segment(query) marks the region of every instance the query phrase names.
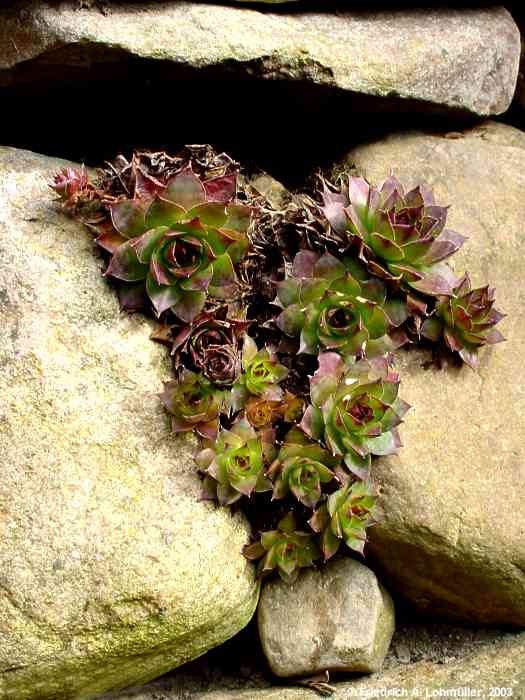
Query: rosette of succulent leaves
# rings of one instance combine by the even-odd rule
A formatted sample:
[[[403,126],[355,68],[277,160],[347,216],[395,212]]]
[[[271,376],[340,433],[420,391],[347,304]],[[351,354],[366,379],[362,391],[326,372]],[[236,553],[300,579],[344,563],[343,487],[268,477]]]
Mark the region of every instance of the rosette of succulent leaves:
[[[203,497],[245,512],[253,528],[253,542],[244,549],[245,557],[258,561],[259,576],[275,571],[287,582],[295,580],[300,569],[318,564],[343,551],[363,554],[369,527],[379,520],[379,491],[374,482],[373,459],[397,452],[401,446],[399,427],[409,407],[399,395],[400,378],[393,368],[393,351],[419,344],[432,348],[436,360],[448,354],[476,368],[480,347],[504,340],[495,326],[504,316],[494,307],[495,291],[487,286],[473,289],[467,273],[459,279],[447,262],[466,240],[446,227],[448,208],[436,204],[432,193],[420,186],[408,191],[392,176],[378,187],[351,175],[338,188],[320,177],[321,189],[294,197],[279,211],[251,185],[232,158],[207,146],[188,146],[178,156],[137,151],[129,161],[121,155],[95,178],[83,168],[66,167],[50,183],[66,210],[87,225],[107,263],[104,275],[117,289],[123,311],[150,313],[160,323],[152,338],[170,347],[174,371],[160,396],[175,433],[194,432],[203,441],[195,462],[203,480]]]

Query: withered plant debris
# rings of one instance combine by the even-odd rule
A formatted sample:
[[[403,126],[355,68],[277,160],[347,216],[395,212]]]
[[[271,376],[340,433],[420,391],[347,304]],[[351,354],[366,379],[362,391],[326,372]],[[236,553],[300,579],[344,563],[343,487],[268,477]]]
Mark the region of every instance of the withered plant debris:
[[[320,176],[313,192],[293,195],[289,203],[278,211],[250,182],[233,159],[208,145],[188,146],[178,155],[137,151],[130,160],[120,155],[93,179],[84,169],[66,168],[55,174],[50,186],[60,197],[63,208],[89,228],[106,263],[105,275],[117,289],[123,311],[141,311],[157,317],[159,325],[152,338],[167,345],[173,358],[173,375],[160,395],[175,432],[196,431],[203,443],[195,461],[203,480],[203,497],[244,511],[253,527],[253,541],[243,549],[247,559],[257,560],[260,577],[276,570],[284,581],[293,582],[301,569],[324,561],[344,550],[363,554],[369,528],[380,518],[373,459],[395,453],[402,446],[398,428],[410,406],[399,397],[400,376],[394,371],[393,350],[414,345],[430,347],[437,362],[448,354],[475,369],[480,347],[504,340],[494,327],[504,316],[494,308],[494,290],[486,286],[473,290],[467,273],[459,279],[447,262],[467,239],[446,227],[448,208],[435,203],[432,193],[420,186],[407,192],[392,175],[379,188],[356,176],[339,177],[337,187]],[[328,692],[327,679],[313,679],[312,686]]]

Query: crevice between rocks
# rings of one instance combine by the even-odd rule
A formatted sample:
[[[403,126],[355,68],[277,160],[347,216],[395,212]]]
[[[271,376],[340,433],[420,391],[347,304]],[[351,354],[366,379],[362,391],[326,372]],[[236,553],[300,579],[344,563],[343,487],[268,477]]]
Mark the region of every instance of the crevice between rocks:
[[[164,60],[139,58],[120,48],[86,43],[81,46],[63,46],[21,63],[11,71],[0,71],[0,100],[4,106],[3,121],[5,144],[96,166],[120,152],[129,153],[136,147],[175,151],[187,143],[212,143],[217,150],[226,150],[248,167],[265,170],[291,187],[301,186],[311,171],[338,161],[356,144],[375,139],[399,129],[423,128],[445,131],[466,127],[477,121],[473,116],[460,110],[439,109],[427,103],[391,96],[381,98],[347,92],[333,86],[331,70],[306,56],[299,61],[284,62],[271,55],[244,62],[231,60],[209,67],[193,68]]]

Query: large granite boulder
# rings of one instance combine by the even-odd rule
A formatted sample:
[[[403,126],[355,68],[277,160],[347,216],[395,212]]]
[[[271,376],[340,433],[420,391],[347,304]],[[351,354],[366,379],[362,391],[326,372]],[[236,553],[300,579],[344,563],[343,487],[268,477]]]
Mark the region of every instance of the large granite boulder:
[[[389,105],[398,111],[401,105],[437,110],[450,109],[484,116],[502,113],[509,107],[515,89],[520,52],[520,34],[509,13],[501,6],[477,9],[417,9],[369,11],[349,9],[327,12],[311,10],[289,13],[273,12],[262,9],[187,1],[108,5],[104,14],[95,3],[62,2],[58,5],[31,0],[0,10],[0,85],[59,80],[67,73],[72,80],[102,78],[128,59],[130,73],[138,72],[138,60],[148,59],[150,79],[162,68],[165,79],[188,75],[188,69],[215,69],[214,78],[265,79],[324,86],[353,95],[389,99],[373,105]],[[235,103],[242,109],[242,94],[235,94]],[[206,90],[197,98],[206,102]]]
[[[102,277],[88,232],[56,211],[45,177],[65,162],[22,151],[0,148],[0,697],[4,700],[89,699],[108,689],[144,682],[206,652],[243,628],[252,616],[259,596],[252,569],[240,554],[248,533],[243,518],[198,500],[200,488],[192,457],[195,446],[191,440],[172,437],[156,394],[171,372],[164,348],[148,340],[153,325],[140,316],[119,316],[117,299]]]
[[[438,203],[450,204],[449,227],[470,237],[463,248],[451,261],[458,274],[468,269],[476,287],[488,282],[497,289],[497,306],[509,315],[500,325],[508,341],[481,351],[481,367],[477,373],[467,367],[424,370],[422,364],[429,357],[420,352],[399,352],[402,397],[415,407],[407,416],[400,432],[404,445],[399,456],[381,459],[374,465],[374,475],[381,484],[385,521],[370,531],[369,556],[375,560],[389,589],[393,588],[427,614],[469,621],[525,626],[525,387],[522,380],[525,339],[525,266],[522,251],[525,215],[525,133],[504,125],[488,123],[473,130],[449,134],[403,133],[354,149],[346,160],[372,181],[381,181],[392,171],[409,186],[421,181],[434,189]]]

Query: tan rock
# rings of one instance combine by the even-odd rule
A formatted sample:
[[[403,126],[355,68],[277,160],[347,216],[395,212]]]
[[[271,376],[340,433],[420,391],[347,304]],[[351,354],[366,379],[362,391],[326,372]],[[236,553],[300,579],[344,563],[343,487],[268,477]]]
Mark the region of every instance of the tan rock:
[[[340,682],[330,682],[336,688],[331,700],[343,700],[375,698],[419,698],[423,700],[450,698],[469,698],[509,697],[521,700],[525,695],[525,633],[514,636],[510,635],[492,644],[487,645],[463,658],[444,664],[437,664],[425,661],[394,668],[373,675]],[[204,692],[197,691],[189,697],[193,700],[317,700],[321,696],[312,690],[290,685],[265,689],[223,690]],[[143,689],[136,689],[132,692],[112,696],[113,700],[171,700],[178,700],[181,696],[176,684],[176,675],[173,686],[153,684]]]
[[[0,85],[16,85],[25,81],[54,80],[68,69],[72,80],[106,77],[116,60],[151,59],[151,76],[158,66],[170,67],[169,78],[176,78],[179,69],[217,67],[228,77],[289,81],[328,86],[354,95],[390,99],[380,104],[374,101],[374,108],[393,104],[395,110],[424,105],[435,110],[457,109],[484,116],[503,113],[508,107],[515,91],[520,53],[520,34],[509,13],[501,6],[471,9],[434,8],[372,11],[341,9],[337,12],[316,12],[306,8],[301,12],[270,12],[267,8],[239,7],[188,1],[112,5],[104,15],[94,6],[80,10],[78,4],[70,1],[52,5],[35,0],[0,11]]]
[[[235,634],[251,619],[259,592],[250,566],[240,554],[248,532],[243,518],[198,500],[200,488],[193,461],[194,442],[173,437],[156,395],[171,372],[165,350],[148,339],[153,325],[141,316],[119,316],[117,299],[102,277],[89,233],[57,212],[45,178],[65,162],[22,151],[0,148],[0,560],[0,699],[7,700],[85,699],[94,697],[108,689],[144,682],[206,652]]]
[[[304,570],[294,584],[290,585],[277,578],[268,581],[263,588],[258,610],[258,628],[262,646],[272,672],[281,677],[306,676],[322,672],[326,670],[370,673],[380,670],[389,647],[395,627],[394,605],[388,593],[379,583],[374,573],[360,562],[347,558],[342,558],[319,569]]]
[[[409,186],[421,181],[433,188],[439,204],[450,204],[449,227],[470,237],[463,248],[451,261],[460,275],[467,267],[477,287],[488,282],[497,289],[497,306],[509,315],[500,325],[508,342],[481,351],[481,368],[477,374],[467,367],[423,370],[424,354],[418,352],[400,353],[401,396],[414,406],[401,430],[404,446],[399,456],[377,461],[373,472],[383,488],[382,502],[387,520],[372,531],[369,554],[379,566],[384,581],[426,613],[470,621],[525,626],[525,386],[522,380],[525,337],[525,290],[522,246],[525,215],[525,134],[510,127],[490,123],[453,138],[422,133],[403,133],[353,150],[347,159],[372,181],[380,181],[392,171]]]

